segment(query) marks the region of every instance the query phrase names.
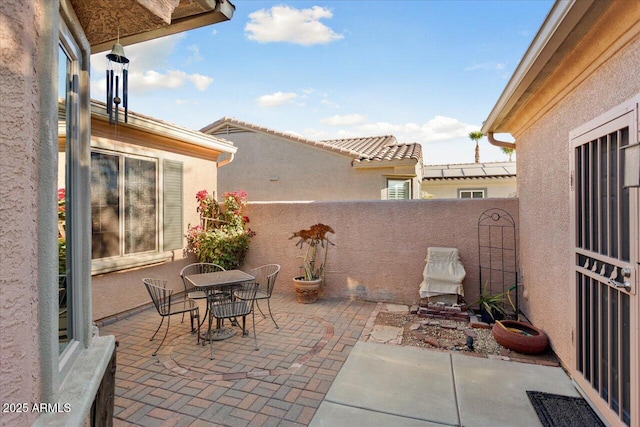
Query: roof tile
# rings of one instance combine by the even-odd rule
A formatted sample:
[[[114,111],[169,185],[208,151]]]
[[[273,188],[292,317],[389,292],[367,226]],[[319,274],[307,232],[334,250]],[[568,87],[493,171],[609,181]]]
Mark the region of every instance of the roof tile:
[[[304,143],[344,154],[354,158],[354,162],[364,162],[412,159],[419,160],[422,156],[421,145],[417,143],[399,144],[393,135],[376,136],[355,138],[316,141],[308,139],[289,133],[277,131],[233,118],[225,117],[203,128],[201,132],[210,133],[220,137],[227,133],[233,133],[234,128],[257,131],[286,138],[295,141]]]

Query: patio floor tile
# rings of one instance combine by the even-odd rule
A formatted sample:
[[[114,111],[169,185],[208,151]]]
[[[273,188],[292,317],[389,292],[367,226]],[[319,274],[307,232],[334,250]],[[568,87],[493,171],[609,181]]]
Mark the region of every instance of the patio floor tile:
[[[118,342],[118,362],[116,380],[115,426],[143,425],[147,426],[174,425],[197,426],[303,426],[309,424],[353,347],[357,342],[376,304],[356,301],[320,300],[313,304],[299,304],[292,295],[274,295],[271,302],[273,314],[281,329],[276,329],[271,319],[256,315],[256,328],[259,350],[255,352],[251,319],[247,319],[249,335],[242,338],[240,328],[234,337],[213,343],[214,360],[210,360],[209,344],[199,345],[187,322],[181,323],[178,316],[173,318],[167,338],[156,356],[151,356],[163,336],[161,330],[153,341],[148,341],[161,319],[153,309],[145,310],[129,316],[119,316],[116,322],[99,322],[101,335],[115,335]]]

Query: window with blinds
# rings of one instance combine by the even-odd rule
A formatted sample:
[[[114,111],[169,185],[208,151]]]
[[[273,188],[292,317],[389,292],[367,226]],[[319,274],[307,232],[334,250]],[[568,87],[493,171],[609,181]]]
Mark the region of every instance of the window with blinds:
[[[158,159],[111,152],[94,150],[91,155],[92,260],[135,255],[183,248],[183,163],[178,161],[164,160],[160,169]]]
[[[402,200],[411,198],[411,179],[387,179],[387,199],[392,200]]]
[[[183,248],[183,166],[182,162],[168,160],[164,160],[163,165],[163,190],[164,194],[163,201],[163,249],[165,251]]]

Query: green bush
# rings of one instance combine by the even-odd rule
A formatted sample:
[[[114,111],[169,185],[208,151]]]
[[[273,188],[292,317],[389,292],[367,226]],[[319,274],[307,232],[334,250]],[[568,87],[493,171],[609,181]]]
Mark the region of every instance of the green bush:
[[[204,189],[196,194],[201,221],[201,224],[193,227],[189,225],[187,235],[187,244],[186,253],[194,253],[198,262],[216,263],[226,269],[238,269],[243,262],[249,249],[250,239],[256,234],[245,226],[249,221],[248,217],[243,214],[247,202],[246,193],[242,191],[237,191],[223,194],[223,206],[220,205]]]

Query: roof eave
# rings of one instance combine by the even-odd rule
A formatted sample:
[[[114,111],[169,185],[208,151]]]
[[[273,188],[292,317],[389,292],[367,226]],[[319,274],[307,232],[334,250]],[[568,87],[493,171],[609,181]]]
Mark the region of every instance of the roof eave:
[[[224,153],[235,154],[238,148],[230,143],[219,138],[199,132],[177,126],[148,117],[129,112],[127,123],[121,122],[117,125],[125,128],[129,128],[138,130],[152,134],[174,139],[209,150]],[[98,104],[92,102],[91,109],[92,118],[104,121],[108,121],[108,116],[106,115],[105,108]]]
[[[410,158],[408,159],[380,160],[372,160],[366,159],[357,161],[353,160],[353,167],[357,169],[384,168],[393,167],[414,166],[418,163],[418,159],[414,158]]]
[[[236,7],[228,0],[196,0],[196,4],[201,7],[205,11],[195,14],[182,16],[171,19],[169,24],[154,28],[142,28],[141,31],[122,35],[116,38],[111,38],[105,41],[97,41],[91,44],[91,54],[112,50],[114,43],[118,42],[123,46],[134,44],[194,29],[230,20],[233,16]],[[102,2],[92,3],[92,7],[97,8]],[[153,13],[150,9],[149,14]]]
[[[512,113],[519,100],[527,93],[527,89],[539,78],[539,73],[571,32],[578,24],[595,0],[558,0],[552,8],[534,39],[519,64],[501,95],[480,130],[486,134],[493,132],[497,133],[510,131],[504,127],[505,118]]]

